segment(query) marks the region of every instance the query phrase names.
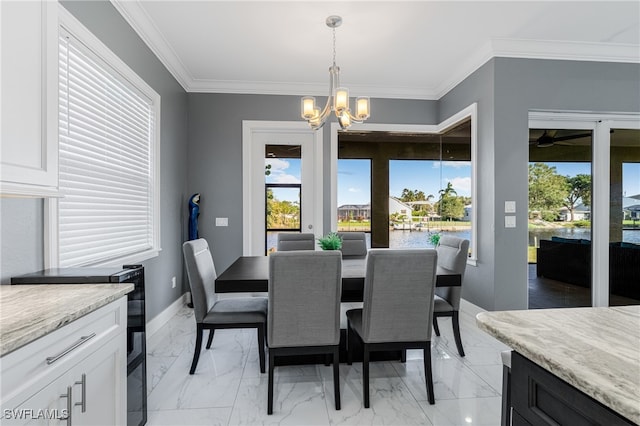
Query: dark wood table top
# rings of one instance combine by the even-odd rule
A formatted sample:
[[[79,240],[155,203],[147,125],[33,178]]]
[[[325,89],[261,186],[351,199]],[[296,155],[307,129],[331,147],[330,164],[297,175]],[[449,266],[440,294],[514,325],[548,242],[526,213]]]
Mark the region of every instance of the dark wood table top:
[[[267,256],[241,256],[221,274],[216,278],[215,287],[217,293],[252,292],[268,292],[269,261]],[[363,257],[354,259],[343,259],[342,270],[342,302],[362,301],[366,261]],[[436,287],[461,285],[461,274],[437,274],[436,281]]]

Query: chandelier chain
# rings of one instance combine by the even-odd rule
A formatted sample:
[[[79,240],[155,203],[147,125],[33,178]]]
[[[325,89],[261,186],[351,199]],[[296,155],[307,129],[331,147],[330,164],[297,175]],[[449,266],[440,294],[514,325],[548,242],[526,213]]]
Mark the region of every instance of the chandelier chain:
[[[335,67],[336,63],[336,32],[335,28],[336,27],[332,28],[333,36],[333,64]]]

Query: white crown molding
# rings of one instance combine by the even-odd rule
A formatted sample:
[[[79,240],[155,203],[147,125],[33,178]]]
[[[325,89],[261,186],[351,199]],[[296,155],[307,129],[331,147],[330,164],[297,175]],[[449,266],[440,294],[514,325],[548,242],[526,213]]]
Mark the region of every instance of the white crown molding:
[[[440,99],[448,93],[452,89],[463,81],[487,62],[494,57],[491,45],[491,43],[487,42],[466,59],[458,68],[458,69],[451,73],[449,78],[441,83],[435,90],[436,99]]]
[[[213,93],[259,94],[307,96],[328,96],[328,84],[292,83],[258,81],[201,80],[191,80],[188,91],[192,92]],[[372,98],[409,99],[430,100],[436,100],[436,94],[433,90],[404,87],[387,87],[344,84],[349,88],[351,96],[368,96]]]
[[[112,4],[134,30],[185,90],[189,91],[190,83],[192,79],[184,64],[180,61],[179,57],[155,25],[142,6],[139,1],[121,0],[110,0]]]
[[[475,51],[443,81],[434,88],[363,86],[347,85],[353,95],[361,94],[376,98],[430,100],[440,99],[488,61],[496,57],[585,61],[631,63],[640,63],[640,46],[627,44],[574,42],[565,41],[507,39],[491,39]],[[187,92],[248,94],[301,95],[326,96],[327,84],[290,83],[261,81],[207,80],[193,78],[175,52],[138,1],[122,0],[110,0],[114,6]]]
[[[492,39],[493,57],[500,57],[542,59],[549,59],[579,61],[612,62],[621,63],[640,63],[640,46],[631,44],[582,42],[570,41],[511,39]]]
[[[491,59],[497,57],[537,59],[603,62],[634,63],[640,63],[640,46],[627,44],[597,43],[539,40],[507,39],[492,39],[477,50],[465,61],[451,77],[440,84],[435,91],[435,99],[441,98],[470,75]]]

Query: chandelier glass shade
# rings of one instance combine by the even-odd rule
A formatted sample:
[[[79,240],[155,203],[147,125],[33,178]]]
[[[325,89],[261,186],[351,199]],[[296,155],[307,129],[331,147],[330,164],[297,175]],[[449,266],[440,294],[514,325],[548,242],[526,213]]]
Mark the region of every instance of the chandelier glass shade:
[[[322,111],[316,104],[316,99],[311,96],[306,96],[301,99],[301,115],[308,123],[311,128],[316,130],[322,127],[333,110],[339,124],[343,130],[347,129],[354,123],[361,123],[370,117],[370,102],[369,97],[357,97],[355,103],[355,114],[352,113],[349,105],[349,92],[347,88],[340,86],[340,69],[336,64],[335,58],[336,54],[335,43],[336,45],[335,29],[342,24],[342,18],[338,16],[333,15],[326,18],[326,25],[333,30],[333,63],[329,70],[330,80],[329,95],[326,103]]]

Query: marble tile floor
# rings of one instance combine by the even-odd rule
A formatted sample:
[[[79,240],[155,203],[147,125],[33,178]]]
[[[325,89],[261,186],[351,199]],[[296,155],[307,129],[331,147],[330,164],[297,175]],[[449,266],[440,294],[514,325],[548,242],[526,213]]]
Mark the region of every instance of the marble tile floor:
[[[371,363],[371,409],[364,409],[362,401],[362,363],[340,364],[341,411],[335,411],[331,367],[316,365],[277,367],[275,371],[274,414],[267,416],[267,374],[260,374],[255,330],[217,330],[211,349],[202,351],[196,373],[191,376],[188,372],[192,358],[195,339],[195,322],[192,309],[184,307],[159,331],[148,339],[148,425],[246,425],[269,424],[296,425],[348,425],[371,424],[398,425],[500,425],[502,369],[500,351],[506,349],[504,345],[477,328],[474,316],[480,309],[463,301],[461,313],[461,331],[466,357],[462,358],[457,353],[449,318],[439,319],[441,337],[432,337],[432,363],[436,404],[428,405],[422,363],[422,351],[408,351],[406,363],[388,361]]]

